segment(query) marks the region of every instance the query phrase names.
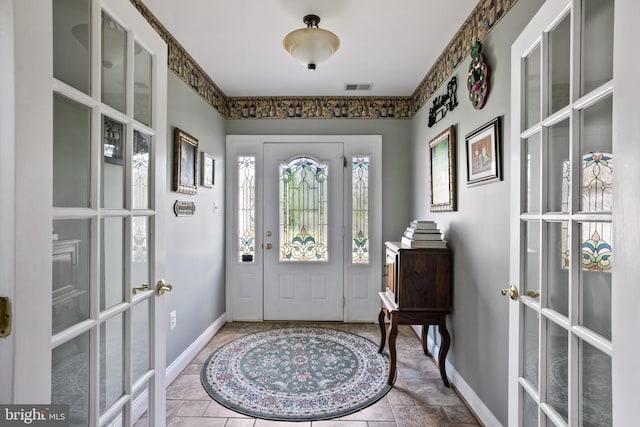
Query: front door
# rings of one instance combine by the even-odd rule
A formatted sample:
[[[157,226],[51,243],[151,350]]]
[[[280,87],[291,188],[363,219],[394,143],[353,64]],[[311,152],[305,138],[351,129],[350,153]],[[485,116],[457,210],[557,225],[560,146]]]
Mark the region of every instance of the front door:
[[[617,362],[611,333],[617,326],[612,320],[612,278],[617,272],[613,217],[616,167],[623,160],[614,148],[614,101],[613,64],[614,0],[548,0],[512,46],[512,109],[511,113],[512,187],[510,288],[502,291],[511,297],[510,308],[509,426],[610,426],[613,422],[612,366]]]
[[[344,172],[342,143],[265,143],[264,148],[264,314],[265,320],[306,320],[343,321],[343,271],[344,249],[343,226],[343,186]]]
[[[29,404],[68,404],[70,426],[135,425],[165,425],[165,306],[160,294],[171,288],[165,284],[159,293],[157,286],[164,277],[164,223],[166,180],[166,45],[128,0],[28,0],[15,3],[17,92],[16,182],[30,190],[16,192],[16,240],[32,247],[29,252],[16,248],[14,388],[11,402]]]

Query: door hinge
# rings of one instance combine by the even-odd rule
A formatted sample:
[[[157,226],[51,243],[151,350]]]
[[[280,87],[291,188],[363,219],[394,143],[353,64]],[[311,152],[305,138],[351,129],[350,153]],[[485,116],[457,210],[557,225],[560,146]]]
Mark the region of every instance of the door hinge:
[[[348,165],[346,156],[343,156],[343,164],[344,168],[347,168]]]
[[[346,307],[346,298],[347,297],[343,296],[343,308]]]
[[[5,337],[9,336],[11,332],[12,320],[12,305],[10,299],[7,297],[0,297],[0,337]]]

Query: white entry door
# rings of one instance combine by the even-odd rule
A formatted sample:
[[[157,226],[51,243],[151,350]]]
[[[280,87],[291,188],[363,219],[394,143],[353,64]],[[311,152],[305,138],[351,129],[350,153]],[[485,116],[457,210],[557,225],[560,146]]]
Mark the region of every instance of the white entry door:
[[[618,326],[612,320],[612,278],[618,271],[613,219],[615,199],[614,177],[623,158],[614,148],[614,101],[613,66],[614,0],[548,0],[512,46],[512,105],[511,118],[512,182],[510,288],[502,291],[511,297],[510,307],[509,426],[609,426],[613,424],[612,366],[617,362],[611,332]]]
[[[16,64],[16,184],[16,259],[13,382],[12,403],[69,405],[70,426],[142,425],[165,426],[165,307],[161,294],[171,289],[164,280],[164,243],[163,236],[166,182],[166,122],[167,46],[128,0],[23,0],[15,2]]]
[[[342,143],[265,143],[264,148],[264,245],[264,320],[308,320],[343,321],[343,266],[344,258],[343,213],[344,164]]]

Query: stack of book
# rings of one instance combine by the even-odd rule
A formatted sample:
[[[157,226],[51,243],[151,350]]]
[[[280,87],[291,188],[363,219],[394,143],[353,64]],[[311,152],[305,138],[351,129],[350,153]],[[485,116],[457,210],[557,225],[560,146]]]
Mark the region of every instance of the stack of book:
[[[401,244],[414,248],[446,248],[447,241],[442,239],[442,234],[434,221],[417,220],[413,220],[405,230],[401,240]]]

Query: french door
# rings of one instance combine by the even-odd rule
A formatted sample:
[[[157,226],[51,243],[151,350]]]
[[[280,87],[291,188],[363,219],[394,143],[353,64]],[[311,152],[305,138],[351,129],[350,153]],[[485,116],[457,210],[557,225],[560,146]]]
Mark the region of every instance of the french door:
[[[343,218],[343,170],[343,143],[307,143],[303,145],[287,143],[266,143],[264,147],[264,263],[264,320],[308,320],[343,321],[343,263],[344,259]]]
[[[16,51],[29,51],[29,55],[16,54],[17,88],[27,98],[16,106],[16,182],[31,176],[30,191],[16,193],[16,240],[35,246],[28,261],[17,246],[15,307],[16,317],[13,402],[69,405],[70,426],[136,425],[165,425],[165,307],[159,295],[172,289],[164,282],[163,195],[166,190],[166,45],[128,0],[23,0],[15,3]],[[43,120],[23,127],[28,116]],[[26,160],[33,151],[38,153],[33,163]],[[19,218],[29,218],[31,227]]]
[[[613,218],[616,165],[623,160],[615,150],[613,109],[614,101],[613,66],[614,0],[548,0],[512,45],[512,107],[511,118],[512,182],[510,287],[502,292],[511,297],[510,309],[509,426],[605,426],[613,424],[612,366],[616,361],[611,331],[618,326],[612,322],[612,279],[617,271]]]

